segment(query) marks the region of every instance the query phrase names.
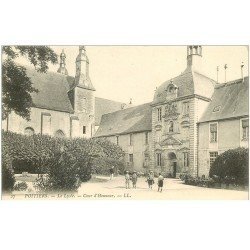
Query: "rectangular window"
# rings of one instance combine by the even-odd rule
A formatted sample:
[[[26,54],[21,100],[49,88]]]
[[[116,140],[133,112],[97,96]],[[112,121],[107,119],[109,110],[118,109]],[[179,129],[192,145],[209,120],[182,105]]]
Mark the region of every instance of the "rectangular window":
[[[242,120],[242,140],[248,140],[249,134],[249,121],[247,118],[246,120]]]
[[[51,115],[48,113],[42,113],[41,120],[41,134],[46,135],[51,135]]]
[[[184,167],[188,167],[189,165],[189,153],[188,152],[184,152],[183,154],[184,160]]]
[[[119,136],[116,136],[116,144],[119,145]]]
[[[161,153],[156,153],[157,161],[157,166],[161,166],[162,162],[161,155]]]
[[[189,113],[189,102],[183,102],[183,115],[188,115]]]
[[[148,132],[146,132],[145,135],[145,144],[148,145]]]
[[[133,134],[130,134],[129,137],[129,145],[132,146],[133,144]]]
[[[132,163],[133,163],[133,154],[129,154],[129,162]]]
[[[218,155],[218,152],[210,152],[210,167],[211,167],[215,160]]]
[[[157,108],[157,117],[158,121],[162,121],[162,108]]]
[[[83,126],[83,134],[86,134],[86,126]]]
[[[214,124],[210,124],[210,142],[217,142],[217,123],[212,123]]]

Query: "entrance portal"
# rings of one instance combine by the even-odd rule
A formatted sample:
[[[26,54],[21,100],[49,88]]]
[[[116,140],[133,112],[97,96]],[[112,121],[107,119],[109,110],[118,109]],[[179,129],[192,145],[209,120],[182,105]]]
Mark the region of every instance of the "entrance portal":
[[[177,164],[177,162],[174,162],[173,165],[173,178],[176,178]]]
[[[175,153],[174,152],[170,152],[169,154],[168,152],[168,158],[171,163],[171,174],[173,178],[176,178],[177,168],[177,158]]]

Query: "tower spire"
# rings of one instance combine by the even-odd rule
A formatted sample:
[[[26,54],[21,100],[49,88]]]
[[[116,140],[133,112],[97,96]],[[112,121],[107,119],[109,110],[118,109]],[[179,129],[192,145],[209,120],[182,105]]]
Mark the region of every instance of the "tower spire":
[[[89,75],[89,60],[86,53],[86,49],[85,46],[81,45],[79,47],[79,53],[76,59],[76,71],[75,80],[75,84],[87,89],[94,90],[95,90],[91,82]]]
[[[65,64],[66,54],[64,53],[64,49],[63,49],[60,55],[60,66],[58,70],[56,71],[59,73],[66,75],[68,75],[68,72],[66,68],[66,62]]]

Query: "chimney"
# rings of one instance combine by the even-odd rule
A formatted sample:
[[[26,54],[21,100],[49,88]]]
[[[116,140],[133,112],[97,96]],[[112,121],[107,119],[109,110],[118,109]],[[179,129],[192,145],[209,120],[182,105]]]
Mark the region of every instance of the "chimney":
[[[243,82],[244,80],[244,71],[243,73],[244,62],[242,62],[241,65],[241,76]]]
[[[217,84],[219,81],[218,80],[219,70],[219,66],[217,66]]]
[[[228,68],[227,64],[224,65],[225,73],[225,83],[227,82],[226,78],[227,79],[226,77],[227,69]]]

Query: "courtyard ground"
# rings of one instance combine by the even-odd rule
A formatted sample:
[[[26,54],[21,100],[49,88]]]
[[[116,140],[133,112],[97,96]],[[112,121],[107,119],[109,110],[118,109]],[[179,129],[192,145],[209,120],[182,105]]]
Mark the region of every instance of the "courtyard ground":
[[[114,179],[109,181],[109,177],[100,177],[96,178],[103,181],[95,182],[87,182],[82,184],[78,191],[78,195],[82,196],[84,198],[94,199],[98,198],[125,199],[153,199],[176,200],[202,200],[206,199],[219,200],[244,200],[248,199],[248,192],[244,191],[221,189],[208,188],[186,185],[182,181],[178,179],[164,179],[164,187],[162,193],[157,192],[157,184],[155,183],[152,190],[149,190],[146,182],[144,178],[138,178],[137,189],[132,188],[128,189],[125,188],[124,176],[114,177]]]
[[[58,194],[36,194],[33,184],[33,182],[38,175],[34,175],[26,177],[16,176],[17,181],[25,181],[28,185],[28,191],[14,191],[10,194],[7,195],[3,194],[2,199],[32,199],[36,198],[47,199],[90,199],[121,199],[129,200],[138,199],[149,200],[153,199],[158,200],[245,200],[249,199],[248,195],[248,191],[243,191],[223,189],[208,188],[186,185],[179,179],[165,179],[163,190],[162,192],[157,192],[157,182],[153,186],[153,190],[149,189],[145,177],[138,178],[137,186],[136,190],[132,188],[132,183],[130,183],[130,189],[125,189],[125,183],[124,176],[115,177],[111,180],[106,176],[96,176],[89,181],[81,184],[77,193],[67,194],[62,193]]]

